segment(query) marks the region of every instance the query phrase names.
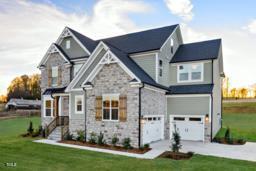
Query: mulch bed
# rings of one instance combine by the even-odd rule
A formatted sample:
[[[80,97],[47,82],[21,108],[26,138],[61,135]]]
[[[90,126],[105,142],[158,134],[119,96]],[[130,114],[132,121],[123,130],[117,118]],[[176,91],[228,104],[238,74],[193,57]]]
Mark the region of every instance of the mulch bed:
[[[58,141],[61,143],[77,145],[89,147],[91,147],[105,149],[117,151],[128,152],[128,153],[143,154],[151,150],[151,148],[147,148],[146,150],[146,148],[142,149],[135,148],[129,149],[124,149],[123,147],[119,146],[113,146],[105,144],[105,145],[92,144],[87,142],[83,142],[71,140],[61,140],[63,141]]]
[[[213,141],[217,143],[229,145],[243,145],[247,142],[245,140],[241,139],[233,139],[229,141],[228,141],[224,138],[215,138]]]
[[[193,152],[184,153],[178,152],[174,153],[176,152],[166,151],[159,156],[157,157],[162,158],[167,158],[177,160],[186,160],[190,159],[193,155]]]

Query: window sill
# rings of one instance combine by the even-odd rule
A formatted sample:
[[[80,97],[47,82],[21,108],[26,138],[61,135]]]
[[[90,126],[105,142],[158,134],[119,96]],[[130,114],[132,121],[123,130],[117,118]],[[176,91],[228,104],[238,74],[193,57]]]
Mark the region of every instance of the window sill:
[[[102,119],[102,121],[107,122],[119,122],[119,120],[106,120]]]

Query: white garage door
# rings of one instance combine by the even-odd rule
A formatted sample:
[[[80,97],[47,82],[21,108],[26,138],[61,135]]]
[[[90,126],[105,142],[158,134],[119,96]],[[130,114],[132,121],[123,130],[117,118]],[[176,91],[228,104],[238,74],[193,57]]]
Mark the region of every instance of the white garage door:
[[[162,139],[163,139],[164,135],[164,117],[159,115],[160,116],[144,116],[142,125],[143,133],[143,144],[152,143],[150,142],[156,141]]]
[[[171,116],[170,119],[170,137],[172,137],[172,134],[174,130],[174,126],[176,125],[176,129],[178,133],[179,132],[180,135],[182,140],[202,141],[204,141],[204,116],[182,116],[176,115],[178,116]]]

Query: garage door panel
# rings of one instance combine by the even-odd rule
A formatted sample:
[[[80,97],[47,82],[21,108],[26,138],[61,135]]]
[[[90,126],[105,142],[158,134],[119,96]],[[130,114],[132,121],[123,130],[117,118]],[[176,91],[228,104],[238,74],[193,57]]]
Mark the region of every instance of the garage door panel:
[[[183,118],[179,116],[172,116],[169,118],[173,121],[170,122],[170,132],[172,138],[172,133],[174,130],[174,124],[176,127],[177,132],[180,134],[182,140],[188,140],[199,141],[203,141],[204,139],[204,117],[202,116],[184,117]]]

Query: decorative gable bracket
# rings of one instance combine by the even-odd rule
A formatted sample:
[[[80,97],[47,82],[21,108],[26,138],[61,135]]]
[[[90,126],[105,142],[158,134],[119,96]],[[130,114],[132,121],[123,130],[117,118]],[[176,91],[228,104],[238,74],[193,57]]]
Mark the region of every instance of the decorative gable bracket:
[[[108,54],[104,55],[104,56],[100,62],[100,64],[106,64],[117,63],[118,62],[117,59],[108,52],[106,53]]]

